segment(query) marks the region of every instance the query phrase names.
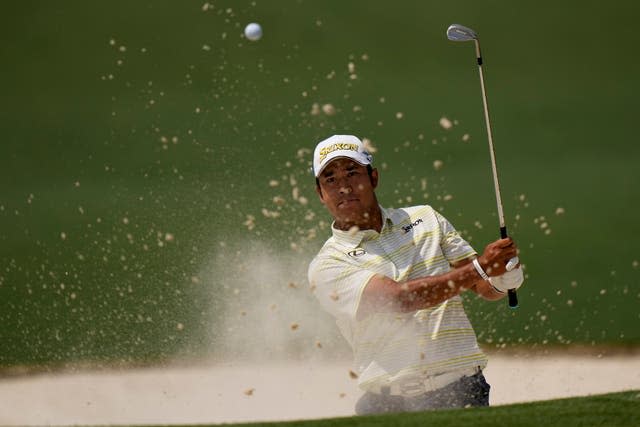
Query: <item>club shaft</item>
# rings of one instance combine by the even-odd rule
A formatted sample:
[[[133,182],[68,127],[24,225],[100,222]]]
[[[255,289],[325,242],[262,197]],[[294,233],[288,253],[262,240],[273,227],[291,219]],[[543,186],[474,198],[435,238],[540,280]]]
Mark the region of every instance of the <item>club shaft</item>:
[[[486,93],[482,65],[482,59],[478,40],[474,40],[476,47],[476,53],[478,61],[478,66],[480,78],[484,114],[488,140],[494,185],[497,207],[498,216],[500,228],[506,230],[499,181],[498,177],[496,160],[490,120]]]
[[[490,119],[482,66],[482,58],[478,39],[474,39],[476,49],[476,53],[480,79],[485,121],[489,146],[494,185],[500,229],[501,238],[505,238],[508,236],[505,222],[497,169]],[[508,303],[510,308],[514,309],[518,307],[518,303],[517,294],[515,289],[509,289],[508,294]]]

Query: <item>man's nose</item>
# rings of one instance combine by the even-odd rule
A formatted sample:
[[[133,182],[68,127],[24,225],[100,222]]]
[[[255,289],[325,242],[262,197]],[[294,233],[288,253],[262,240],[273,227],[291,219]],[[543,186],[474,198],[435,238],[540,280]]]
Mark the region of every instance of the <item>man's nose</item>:
[[[352,190],[351,186],[347,185],[341,185],[339,189],[340,194],[349,194],[353,191]]]

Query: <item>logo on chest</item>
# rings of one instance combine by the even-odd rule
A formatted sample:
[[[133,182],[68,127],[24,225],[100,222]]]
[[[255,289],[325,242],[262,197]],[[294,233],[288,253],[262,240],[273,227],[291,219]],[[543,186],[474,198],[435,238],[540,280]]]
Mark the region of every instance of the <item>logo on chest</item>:
[[[409,224],[401,227],[403,230],[405,234],[410,232],[414,227],[416,227],[423,222],[422,218],[418,218],[417,220],[412,223]]]

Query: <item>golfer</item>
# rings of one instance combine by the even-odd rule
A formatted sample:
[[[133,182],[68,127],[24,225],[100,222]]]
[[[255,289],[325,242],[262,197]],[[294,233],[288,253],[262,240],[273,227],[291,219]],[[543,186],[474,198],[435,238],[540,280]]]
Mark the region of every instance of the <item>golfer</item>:
[[[355,408],[357,414],[396,412],[488,405],[490,388],[481,372],[488,360],[480,349],[473,329],[465,313],[460,293],[469,290],[490,301],[502,299],[510,288],[519,288],[524,276],[517,260],[517,246],[509,237],[489,244],[479,256],[444,217],[427,205],[392,209],[379,206],[375,192],[380,178],[361,140],[352,135],[334,135],[316,145],[313,162],[317,194],[333,218],[332,235],[309,265],[309,280],[322,307],[334,317],[340,330],[353,349],[355,370],[358,375],[359,387],[364,391]],[[508,271],[506,265],[510,261],[516,267]]]

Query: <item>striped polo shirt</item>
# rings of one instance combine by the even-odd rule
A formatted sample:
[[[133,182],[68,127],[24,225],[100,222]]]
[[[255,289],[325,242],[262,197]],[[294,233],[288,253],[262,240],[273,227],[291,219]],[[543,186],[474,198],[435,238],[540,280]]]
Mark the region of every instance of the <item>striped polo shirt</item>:
[[[442,274],[450,271],[452,264],[476,254],[472,247],[465,241],[445,218],[429,206],[417,206],[399,209],[381,209],[383,224],[380,234],[374,230],[347,232],[332,228],[333,233],[309,266],[309,280],[322,307],[334,317],[341,332],[354,350],[354,367],[359,375],[359,386],[366,390],[388,385],[392,383],[479,366],[485,368],[487,360],[478,345],[474,331],[465,313],[461,297],[456,296],[436,306],[407,313],[379,312],[357,320],[356,315],[364,288],[373,275],[381,274],[401,283],[415,278]]]

